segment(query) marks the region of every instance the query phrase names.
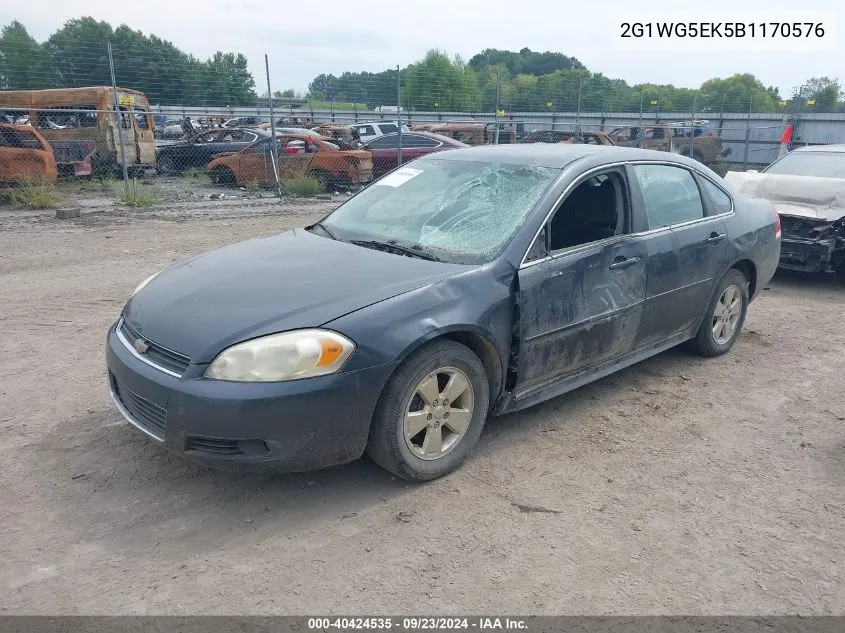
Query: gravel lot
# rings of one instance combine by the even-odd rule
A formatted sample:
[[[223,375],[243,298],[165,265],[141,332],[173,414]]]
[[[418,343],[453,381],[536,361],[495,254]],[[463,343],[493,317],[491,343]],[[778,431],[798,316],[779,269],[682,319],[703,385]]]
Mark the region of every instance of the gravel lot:
[[[129,212],[105,202],[78,220],[59,221],[52,212],[0,211],[0,426],[3,432],[0,501],[0,609],[7,614],[280,614],[292,613],[725,614],[845,614],[845,394],[843,382],[845,292],[825,279],[779,276],[752,306],[743,336],[729,355],[708,361],[674,350],[531,410],[490,421],[473,456],[456,474],[422,486],[393,480],[368,461],[313,474],[256,478],[210,471],[168,455],[120,419],[107,394],[104,375],[104,334],[135,284],[167,263],[223,244],[307,223],[330,210],[331,202],[299,204],[240,198],[202,202],[171,199],[145,211]]]

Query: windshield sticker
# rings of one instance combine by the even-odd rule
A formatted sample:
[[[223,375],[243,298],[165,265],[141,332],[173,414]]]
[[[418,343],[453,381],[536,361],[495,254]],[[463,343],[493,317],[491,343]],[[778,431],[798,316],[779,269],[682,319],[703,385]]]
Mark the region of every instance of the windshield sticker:
[[[403,167],[375,182],[375,185],[383,186],[398,187],[402,185],[423,172],[423,170]]]

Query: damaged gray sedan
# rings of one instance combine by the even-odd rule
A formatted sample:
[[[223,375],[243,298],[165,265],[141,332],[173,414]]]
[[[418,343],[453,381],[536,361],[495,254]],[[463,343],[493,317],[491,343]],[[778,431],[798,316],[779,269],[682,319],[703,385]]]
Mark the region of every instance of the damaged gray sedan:
[[[725,179],[743,193],[764,198],[772,202],[782,219],[782,246],[779,267],[800,271],[834,273],[840,283],[845,284],[845,145],[820,145],[797,149],[778,159],[761,172],[729,172]]]
[[[140,284],[107,335],[108,385],[116,406],[128,421],[167,449],[213,465],[254,465],[294,472],[354,461],[364,453],[393,474],[412,480],[430,480],[456,469],[477,443],[487,417],[528,408],[684,342],[706,357],[727,353],[739,336],[750,303],[774,273],[780,250],[780,228],[769,202],[739,195],[712,171],[693,159],[661,152],[608,146],[527,144],[456,149],[418,159],[374,182],[314,225],[223,247],[171,266]]]

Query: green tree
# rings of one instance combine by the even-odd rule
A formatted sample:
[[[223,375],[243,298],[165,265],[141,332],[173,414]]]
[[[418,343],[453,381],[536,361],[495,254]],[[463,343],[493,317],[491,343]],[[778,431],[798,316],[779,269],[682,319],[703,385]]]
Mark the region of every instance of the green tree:
[[[470,59],[469,64],[476,72],[483,70],[486,66],[495,65],[506,67],[512,75],[525,74],[540,76],[548,74],[558,70],[583,69],[583,64],[574,57],[569,57],[563,54],[554,52],[535,52],[523,47],[519,52],[515,52],[496,49],[486,49]]]
[[[474,71],[458,56],[451,60],[445,52],[431,49],[421,61],[411,65],[404,71],[405,79],[405,88],[402,95],[403,107],[419,110],[438,110],[467,112],[478,109],[483,100]]]
[[[778,109],[781,98],[776,88],[764,86],[761,81],[751,74],[736,74],[728,78],[715,78],[705,81],[700,87],[698,100],[700,104],[699,108],[701,112],[744,112],[750,109],[755,112],[772,112]]]
[[[806,110],[812,112],[836,112],[842,110],[845,105],[845,95],[838,80],[825,77],[813,77],[806,81],[801,87],[799,93],[805,105],[807,101],[814,101],[812,105],[806,106]]]
[[[0,37],[0,89],[11,89],[50,88],[60,85],[55,66],[50,56],[38,42],[27,33],[25,26],[16,20],[3,27]]]

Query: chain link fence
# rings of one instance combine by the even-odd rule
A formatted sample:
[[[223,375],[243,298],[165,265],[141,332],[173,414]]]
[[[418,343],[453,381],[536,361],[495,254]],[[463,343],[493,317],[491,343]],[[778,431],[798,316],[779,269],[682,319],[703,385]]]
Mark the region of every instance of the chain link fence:
[[[151,64],[141,49],[130,54],[109,42],[93,42],[85,49],[97,58],[97,74],[38,72],[46,64],[29,58],[29,76],[8,72],[8,58],[0,97],[0,179],[13,190],[28,190],[63,179],[113,178],[117,194],[131,200],[137,179],[182,179],[186,187],[195,182],[243,191],[263,191],[279,196],[309,196],[321,193],[353,192],[400,165],[423,155],[467,145],[529,143],[584,143],[643,147],[688,155],[719,171],[762,167],[776,158],[786,124],[793,125],[793,144],[845,143],[845,113],[814,114],[800,97],[774,104],[756,89],[717,92],[643,86],[637,89],[586,71],[553,73],[539,77],[511,75],[493,68],[479,74],[464,66],[423,64],[373,74],[318,75],[304,95],[291,90],[273,93],[269,59],[265,58],[265,97],[257,97],[253,79],[219,80],[219,103],[213,86],[201,93],[163,76],[160,81],[125,70]],[[248,84],[250,97],[239,94],[232,106],[232,82]],[[73,67],[75,59],[66,59],[63,68]]]

